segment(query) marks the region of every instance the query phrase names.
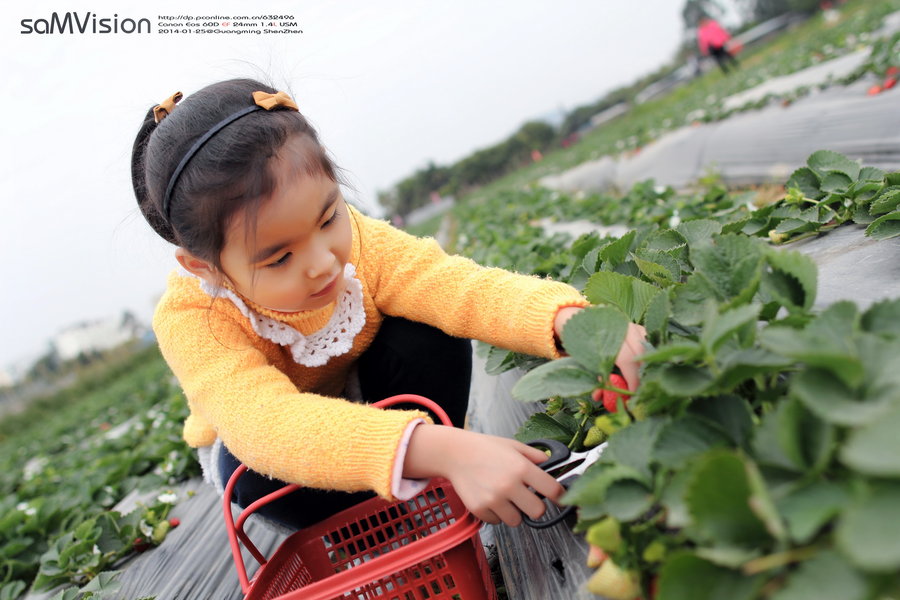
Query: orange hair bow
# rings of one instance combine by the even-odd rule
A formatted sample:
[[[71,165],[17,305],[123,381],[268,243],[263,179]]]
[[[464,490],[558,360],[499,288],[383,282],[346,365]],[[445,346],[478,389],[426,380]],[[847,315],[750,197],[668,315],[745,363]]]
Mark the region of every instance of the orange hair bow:
[[[160,123],[163,119],[171,113],[177,103],[182,99],[183,95],[181,92],[177,92],[153,108],[154,117],[156,124]]]
[[[273,94],[262,91],[254,91],[253,97],[256,104],[266,110],[271,110],[278,107],[284,107],[295,111],[299,111],[297,104],[293,101],[289,95],[282,91]]]

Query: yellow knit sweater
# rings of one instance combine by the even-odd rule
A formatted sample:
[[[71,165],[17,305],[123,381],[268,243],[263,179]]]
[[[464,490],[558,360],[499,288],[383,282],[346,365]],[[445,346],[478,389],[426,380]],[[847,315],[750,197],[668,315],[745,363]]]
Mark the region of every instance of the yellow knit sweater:
[[[505,348],[549,358],[558,358],[552,322],[559,307],[588,305],[576,289],[564,284],[480,266],[466,258],[446,255],[434,240],[417,238],[352,210],[353,245],[350,261],[361,284],[365,321],[347,353],[331,357],[323,366],[309,367],[295,362],[291,349],[258,335],[245,313],[228,297],[209,295],[197,278],[173,272],[154,316],[153,325],[162,353],[184,389],[191,411],[184,427],[184,438],[191,447],[209,446],[218,437],[239,460],[263,475],[316,488],[351,491],[370,490],[390,499],[393,464],[406,426],[426,413],[379,409],[341,399],[350,367],[371,344],[385,314],[431,324],[454,336],[482,340]],[[316,311],[289,314],[274,312],[242,299],[252,318],[267,317],[308,336],[322,329],[329,321],[337,303]]]

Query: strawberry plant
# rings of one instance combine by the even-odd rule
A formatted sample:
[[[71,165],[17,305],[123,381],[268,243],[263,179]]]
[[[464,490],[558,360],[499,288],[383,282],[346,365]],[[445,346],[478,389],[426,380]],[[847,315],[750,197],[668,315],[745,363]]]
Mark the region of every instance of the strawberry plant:
[[[578,450],[608,441],[603,458],[572,486],[563,501],[579,508],[577,531],[585,533],[592,548],[592,564],[599,567],[589,589],[608,598],[709,599],[888,599],[900,590],[900,457],[900,300],[878,302],[865,310],[841,301],[820,312],[813,311],[818,276],[815,264],[805,255],[770,245],[770,231],[796,238],[853,221],[868,225],[867,233],[878,240],[896,235],[899,175],[862,167],[833,152],[817,152],[791,178],[785,198],[755,211],[730,196],[703,219],[698,197],[683,197],[679,209],[692,211],[690,219],[673,220],[678,194],[663,192],[637,228],[618,239],[583,236],[569,248],[553,247],[554,274],[580,288],[594,305],[571,318],[561,335],[567,358],[537,364],[495,348],[488,349],[488,366],[496,372],[516,365],[530,368],[513,389],[514,398],[545,402],[545,410],[529,418],[517,434],[518,439],[554,438]],[[604,407],[602,396],[619,391],[611,370],[629,320],[643,324],[648,332],[648,349],[643,358],[641,387],[630,397]]]
[[[198,466],[179,435],[187,406],[156,348],[138,353],[108,375],[36,403],[36,411],[5,419],[0,434],[0,510],[0,555],[4,559],[0,579],[0,599],[13,600],[29,589],[47,589],[62,585],[71,586],[59,593],[64,598],[100,597],[111,584],[107,577],[82,589],[138,549],[137,538],[143,538],[151,547],[161,542],[170,523],[165,519],[176,498],[171,494],[160,495],[154,502],[124,515],[111,509],[133,490],[163,489],[199,473]]]

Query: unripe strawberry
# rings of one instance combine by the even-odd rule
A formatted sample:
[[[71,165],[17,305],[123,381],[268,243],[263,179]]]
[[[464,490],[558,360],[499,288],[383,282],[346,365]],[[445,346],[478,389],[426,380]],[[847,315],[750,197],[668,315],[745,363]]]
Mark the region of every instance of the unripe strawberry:
[[[607,435],[611,435],[621,428],[619,424],[615,422],[613,418],[608,415],[601,415],[595,419],[594,425],[601,431]]]
[[[776,244],[780,244],[786,241],[789,237],[789,235],[785,233],[778,233],[775,229],[769,230],[768,236],[772,242]]]
[[[606,517],[589,528],[586,534],[586,539],[590,545],[596,546],[608,553],[614,553],[620,546],[622,541],[619,522],[615,519],[611,517]]]
[[[154,528],[152,534],[152,540],[154,544],[158,545],[162,543],[171,528],[170,522],[166,521],[160,521]]]
[[[626,571],[617,566],[611,559],[607,559],[592,576],[587,583],[588,590],[592,593],[602,596],[610,600],[635,600],[641,592],[636,573],[631,571]]]
[[[591,448],[600,444],[607,438],[606,434],[595,425],[589,428],[584,439],[584,447]]]

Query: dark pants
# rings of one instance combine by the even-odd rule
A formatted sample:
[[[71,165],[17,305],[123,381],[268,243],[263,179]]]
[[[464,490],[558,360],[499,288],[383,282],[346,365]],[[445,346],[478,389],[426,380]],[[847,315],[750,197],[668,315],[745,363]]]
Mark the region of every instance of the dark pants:
[[[357,364],[363,398],[367,402],[374,402],[395,395],[407,393],[421,395],[434,401],[446,411],[454,426],[462,428],[466,416],[472,365],[471,344],[469,340],[454,338],[433,327],[395,317],[387,317],[370,347],[360,358]],[[295,529],[305,527],[374,496],[372,492],[351,493],[304,488],[263,507],[258,513],[271,520]],[[236,488],[234,500],[242,507],[283,486],[284,482],[249,471],[241,477]],[[227,481],[240,462],[224,448],[218,465],[223,482]],[[399,404],[393,408],[418,408],[422,407]]]
[[[734,57],[725,47],[716,47],[710,46],[709,51],[723,72],[727,74],[729,71],[729,64],[731,68],[737,68],[738,64],[737,60]]]

